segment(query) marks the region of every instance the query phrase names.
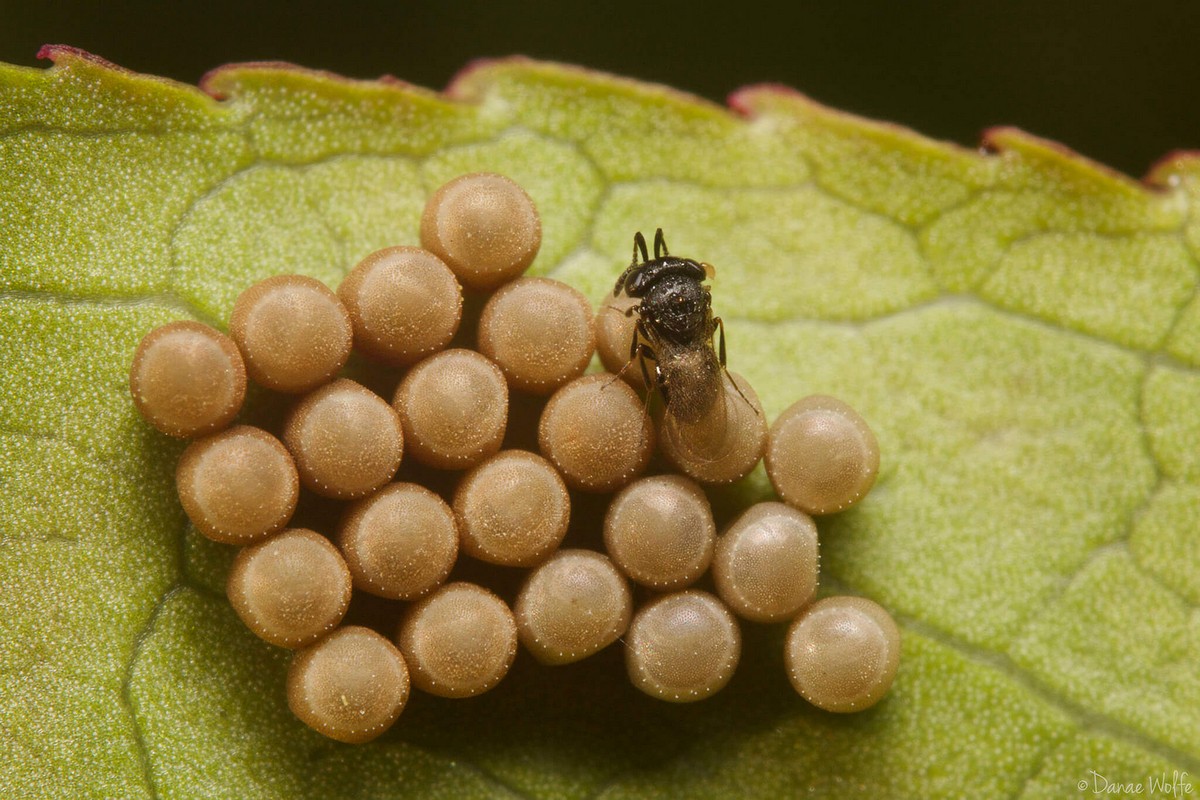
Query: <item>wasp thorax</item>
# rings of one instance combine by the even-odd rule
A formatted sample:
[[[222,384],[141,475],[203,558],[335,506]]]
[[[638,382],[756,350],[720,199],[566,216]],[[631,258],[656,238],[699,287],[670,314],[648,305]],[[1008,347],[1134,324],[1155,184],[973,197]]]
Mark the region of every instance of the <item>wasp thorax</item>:
[[[349,605],[352,590],[350,574],[340,552],[324,537],[308,529],[288,529],[254,546],[243,549],[235,559],[227,583],[227,595],[234,609],[249,629],[265,641],[284,647],[295,648],[313,643],[340,622]]]
[[[421,220],[420,235],[422,246],[436,254],[452,269],[464,286],[477,290],[492,289],[519,276],[532,262],[541,244],[541,222],[533,202],[520,186],[507,177],[491,173],[473,173],[456,178],[440,187],[428,201]]]
[[[356,587],[375,595],[392,599],[411,600],[426,594],[444,581],[454,566],[458,554],[459,536],[452,510],[443,499],[428,489],[413,483],[394,483],[352,506],[339,527],[338,543],[344,554]]]
[[[716,532],[710,505],[703,491],[692,481],[678,474],[641,478],[627,486],[615,496],[604,519],[604,541],[608,553],[623,573],[636,582],[660,591],[683,588],[697,580],[708,568],[713,555]]]
[[[253,380],[270,389],[290,393],[305,392],[330,380],[346,362],[351,350],[353,336],[350,316],[336,295],[318,280],[299,275],[282,275],[266,279],[245,290],[237,299],[230,320],[230,332],[244,356],[247,371]]]
[[[197,322],[181,321],[158,327],[144,337],[135,353],[130,374],[130,389],[135,405],[144,418],[159,431],[175,437],[190,437],[215,432],[227,426],[241,409],[247,385],[246,374],[241,353],[231,339],[212,328]]]
[[[888,692],[897,671],[900,649],[900,635],[894,621],[884,608],[866,598],[840,596],[824,598],[809,607],[789,626],[785,646],[785,662],[792,685],[806,700],[827,711],[842,712],[860,711],[877,703]]]
[[[702,591],[688,590],[654,599],[635,614],[626,637],[626,664],[630,678],[637,688],[653,697],[674,702],[689,702],[706,698],[723,688],[731,678],[740,659],[741,635],[736,619],[715,596]]]
[[[323,496],[346,499],[362,497],[385,485],[396,472],[402,457],[404,438],[399,417],[385,401],[362,385],[347,379],[341,379],[308,395],[293,409],[286,422],[283,439],[294,457],[302,481],[307,488]]]
[[[453,505],[464,552],[486,562],[508,566],[531,566],[541,561],[558,547],[566,533],[570,517],[570,499],[564,482],[552,465],[539,455],[522,450],[508,450],[496,455],[474,468],[463,477],[456,490]]]
[[[378,633],[364,627],[346,626],[295,656],[288,671],[287,684],[288,705],[294,714],[307,725],[328,737],[347,743],[362,743],[375,738],[388,729],[400,715],[409,697],[409,674],[404,659],[394,645]]]
[[[632,612],[632,597],[626,580],[603,554],[587,550],[561,550],[530,574],[518,596],[514,609],[520,639],[525,648],[544,664],[565,664],[580,660],[608,646],[626,632]]]
[[[176,470],[176,485],[183,508],[197,529],[208,538],[227,544],[248,544],[262,539],[283,527],[291,517],[296,507],[299,491],[297,471],[291,456],[279,441],[264,431],[248,426],[237,426],[194,442],[183,452]]]
[[[443,469],[465,469],[479,463],[499,450],[507,426],[508,390],[504,375],[494,363],[478,353],[463,349],[451,349],[426,359],[411,369],[397,389],[392,402],[402,421],[407,444],[413,457],[426,465]]]
[[[393,366],[407,366],[446,347],[458,329],[462,311],[462,291],[453,273],[438,257],[426,250],[410,247],[391,247],[370,253],[346,277],[336,292],[349,312],[353,327],[355,348],[369,357]]]
[[[540,451],[559,469],[569,486],[586,491],[603,492],[618,489],[639,475],[648,464],[653,448],[653,430],[641,400],[629,386],[610,375],[592,375],[577,379],[559,389],[549,400],[540,418],[538,439]]]
[[[809,514],[826,514],[844,510],[859,501],[874,484],[879,466],[879,450],[876,438],[863,418],[846,403],[828,396],[814,395],[802,399],[783,412],[771,427],[765,457],[767,471],[774,488],[785,502]]]
[[[483,588],[469,583],[457,582],[443,586],[409,610],[399,627],[397,641],[411,671],[413,684],[422,691],[445,697],[457,698],[477,695],[494,687],[507,673],[515,657],[517,645],[516,625],[511,611],[500,598]]]
[[[595,327],[590,306],[583,294],[565,284],[545,278],[522,278],[505,285],[492,296],[485,306],[479,324],[478,337],[479,351],[499,365],[513,389],[545,396],[570,380],[582,375],[595,350]]]
[[[718,540],[713,563],[713,576],[719,596],[739,616],[757,622],[776,622],[790,618],[811,600],[817,588],[818,572],[818,539],[816,526],[808,515],[782,503],[767,502],[755,505],[738,517]]]

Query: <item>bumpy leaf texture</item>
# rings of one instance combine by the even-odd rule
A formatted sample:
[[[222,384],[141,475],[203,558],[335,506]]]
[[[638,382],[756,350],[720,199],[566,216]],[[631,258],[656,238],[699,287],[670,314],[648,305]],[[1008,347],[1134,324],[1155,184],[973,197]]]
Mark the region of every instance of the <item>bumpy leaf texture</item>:
[[[1186,154],[1166,160],[1139,184],[1016,130],[992,130],[979,153],[826,109],[781,87],[748,87],[732,97],[733,112],[667,89],[520,58],[473,65],[440,95],[394,81],[356,82],[280,64],[234,65],[213,71],[198,89],[127,72],[77,50],[48,47],[49,70],[0,66],[0,735],[0,795],[7,797],[846,797],[1075,797],[1200,771],[1200,300],[1197,296],[1200,162]],[[835,393],[860,409],[878,431],[885,459],[877,489],[856,509],[822,522],[824,591],[864,593],[887,605],[903,626],[903,662],[892,694],[872,711],[844,717],[813,710],[792,692],[783,674],[778,627],[748,626],[745,661],[729,688],[711,701],[682,707],[654,702],[628,687],[618,649],[550,674],[524,660],[497,691],[471,702],[415,698],[395,729],[369,746],[340,746],[302,727],[285,706],[286,653],[259,642],[238,623],[221,591],[230,553],[190,531],[173,491],[173,466],[181,448],[141,422],[128,399],[127,372],[136,341],[156,324],[191,317],[223,327],[238,291],[271,273],[302,272],[334,285],[359,258],[380,246],[416,242],[423,199],[446,178],[471,170],[501,171],[525,185],[543,213],[545,242],[532,272],[562,278],[598,300],[627,259],[632,232],[664,226],[674,252],[716,263],[715,305],[728,326],[732,365],[755,385],[771,418],[804,393]],[[744,501],[770,492],[760,472],[729,493]]]

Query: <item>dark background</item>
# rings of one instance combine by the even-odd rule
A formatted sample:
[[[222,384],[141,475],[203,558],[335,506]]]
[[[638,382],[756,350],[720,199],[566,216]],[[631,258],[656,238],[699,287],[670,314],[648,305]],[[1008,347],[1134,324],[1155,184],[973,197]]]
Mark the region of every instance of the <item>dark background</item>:
[[[41,43],[73,44],[138,72],[156,73],[194,84],[207,69],[230,61],[284,60],[365,79],[387,73],[430,88],[441,88],[472,58],[516,54],[570,62],[671,85],[719,101],[740,85],[757,82],[784,82],[824,103],[875,118],[896,121],[931,136],[974,146],[988,126],[1010,124],[1052,139],[1137,177],[1171,149],[1200,148],[1200,1],[992,0],[985,2],[797,2],[792,4],[495,2],[361,4],[259,3],[40,2],[0,0],[0,60],[32,66]]]

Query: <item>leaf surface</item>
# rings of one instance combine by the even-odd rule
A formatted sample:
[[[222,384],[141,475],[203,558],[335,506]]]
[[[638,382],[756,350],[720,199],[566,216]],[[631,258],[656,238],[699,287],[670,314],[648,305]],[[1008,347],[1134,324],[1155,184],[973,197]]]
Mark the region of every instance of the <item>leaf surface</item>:
[[[442,96],[392,81],[357,82],[281,65],[233,65],[209,74],[201,90],[123,71],[71,48],[50,48],[50,70],[0,67],[0,661],[0,795],[18,797],[847,797],[1066,797],[1200,770],[1200,304],[1197,294],[1200,168],[1192,155],[1173,156],[1139,184],[1016,130],[990,131],[984,152],[970,152],[826,109],[777,86],[736,93],[732,112],[663,88],[521,59],[476,64]],[[415,698],[394,731],[365,747],[340,746],[304,728],[285,708],[286,653],[259,642],[239,624],[221,592],[231,553],[189,530],[171,481],[181,446],[147,428],[128,401],[127,367],[140,336],[168,319],[195,318],[223,327],[237,293],[256,279],[287,271],[335,284],[368,251],[416,239],[423,200],[445,179],[473,169],[504,172],[526,187],[542,211],[545,240],[532,272],[560,277],[599,301],[626,260],[632,231],[666,228],[673,251],[718,264],[714,303],[728,326],[732,367],[752,381],[771,418],[802,394],[833,393],[860,409],[878,432],[884,456],[879,485],[857,509],[821,521],[824,589],[873,596],[894,612],[904,632],[902,665],[892,694],[872,711],[845,717],[818,712],[797,698],[784,677],[778,627],[748,626],[744,663],[729,688],[711,701],[682,707],[654,702],[628,687],[618,649],[550,674],[523,660],[500,689],[470,702]],[[770,493],[761,471],[727,494],[743,501]]]

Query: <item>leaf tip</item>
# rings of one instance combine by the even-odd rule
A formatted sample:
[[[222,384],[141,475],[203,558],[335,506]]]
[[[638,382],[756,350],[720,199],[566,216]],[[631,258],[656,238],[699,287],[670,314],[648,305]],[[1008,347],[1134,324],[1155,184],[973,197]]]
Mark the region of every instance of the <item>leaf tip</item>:
[[[1200,150],[1175,150],[1168,153],[1152,164],[1143,181],[1148,185],[1165,189],[1172,189],[1178,186],[1184,179],[1189,177],[1200,176]]]
[[[979,149],[986,154],[996,156],[1010,153],[1053,164],[1076,174],[1102,178],[1112,185],[1128,190],[1144,191],[1158,186],[1147,181],[1139,181],[1114,168],[1086,156],[1057,141],[1037,136],[1014,126],[994,126],[984,130]]]
[[[769,101],[782,98],[802,106],[813,106],[817,105],[811,98],[790,86],[779,83],[760,83],[740,87],[728,95],[726,103],[738,115],[748,118],[756,116]]]
[[[38,50],[36,56],[40,60],[49,60],[56,66],[64,66],[73,62],[86,64],[93,67],[127,75],[135,74],[130,70],[80,48],[68,45],[58,44],[44,44]]]
[[[727,114],[727,109],[698,95],[660,83],[624,77],[593,68],[561,62],[539,60],[521,54],[501,57],[491,57],[472,60],[455,75],[444,92],[444,97],[460,101],[477,102],[485,96],[494,83],[509,77],[561,84],[574,82],[621,94],[661,100],[705,109],[711,112]]]
[[[371,90],[378,89],[434,97],[437,93],[390,75],[385,75],[372,79],[360,79],[325,70],[307,68],[288,61],[263,61],[237,62],[221,65],[210,70],[202,76],[198,84],[199,88],[214,99],[227,100],[234,96],[249,83],[260,83],[254,79],[273,76],[296,79],[309,84]]]

